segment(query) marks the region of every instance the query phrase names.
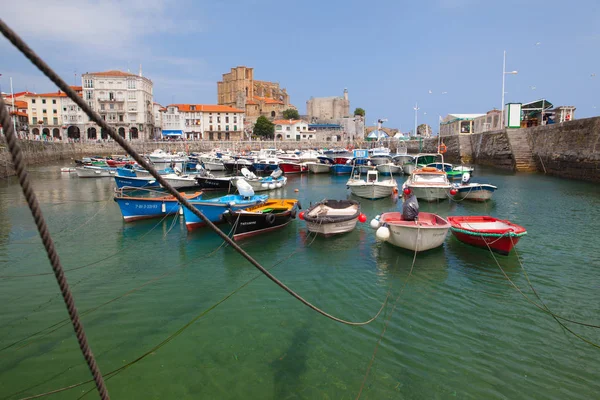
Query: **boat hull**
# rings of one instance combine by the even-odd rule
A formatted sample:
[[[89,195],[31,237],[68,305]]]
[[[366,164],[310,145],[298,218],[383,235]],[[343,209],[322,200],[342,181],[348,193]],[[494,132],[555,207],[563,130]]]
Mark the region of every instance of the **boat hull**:
[[[469,185],[458,185],[453,188],[458,192],[454,195],[454,199],[459,200],[467,200],[478,201],[483,202],[491,199],[496,188],[496,187],[492,185],[482,184],[473,184]]]
[[[224,217],[230,225],[234,226],[233,236],[234,240],[238,240],[273,231],[280,229],[288,225],[297,216],[296,199],[291,202],[284,200],[268,200],[261,208],[265,211],[258,211],[244,210],[236,212],[225,211]],[[277,210],[278,206],[284,206],[284,211]],[[287,206],[283,203],[288,202]]]
[[[419,200],[432,201],[446,200],[449,196],[450,185],[438,186],[419,186],[408,184],[407,185]]]
[[[467,244],[482,248],[488,249],[496,253],[504,255],[508,255],[512,249],[518,242],[521,236],[528,234],[526,229],[507,220],[501,220],[488,216],[452,216],[447,218],[451,225],[451,230],[454,236],[459,240]]]
[[[180,208],[179,202],[175,199],[167,199],[161,198],[157,199],[147,198],[115,197],[114,201],[118,204],[125,222],[129,222],[137,220],[155,218],[176,214]],[[187,197],[189,201],[200,197],[202,193],[198,193]]]
[[[392,163],[388,163],[384,164],[381,164],[376,166],[377,171],[381,173],[383,175],[399,175],[403,174],[403,170],[402,166],[399,166]]]
[[[329,235],[334,235],[349,232],[355,229],[358,219],[359,218],[355,218],[348,221],[328,223],[308,222],[306,223],[308,231],[328,236]]]
[[[305,165],[298,163],[286,162],[282,162],[279,164],[279,168],[286,174],[296,174],[300,173],[307,172],[307,168]]]
[[[246,200],[241,195],[229,195],[218,198],[204,201],[200,200],[192,202],[192,206],[196,208],[209,219],[212,223],[225,223],[224,212],[228,210],[236,211],[256,205],[267,200],[268,196],[264,195],[255,195]],[[187,230],[189,231],[207,224],[186,207],[183,208],[186,226]]]
[[[350,183],[346,184],[350,189],[353,195],[371,200],[375,200],[391,196],[394,190],[397,189],[397,185],[389,184],[382,184],[379,182],[366,182],[356,184]]]
[[[212,162],[204,162],[204,167],[206,170],[213,171],[224,171],[225,169],[224,163],[219,161],[220,162],[216,162],[210,161]]]
[[[430,250],[441,246],[446,238],[450,225],[446,220],[434,214],[426,213],[419,213],[418,221],[402,221],[401,213],[398,212],[382,213],[380,221],[386,224],[390,232],[387,242],[395,246],[412,251],[420,252]]]
[[[355,229],[360,213],[360,203],[353,200],[324,200],[313,205],[304,213],[304,217],[308,231],[328,236],[330,235],[346,233]]]
[[[163,180],[164,178],[172,187],[177,189],[184,188],[192,188],[197,187],[197,184],[196,179],[192,178],[187,178],[171,177],[163,176]]]
[[[320,173],[329,173],[331,170],[332,166],[329,164],[320,163],[314,162],[309,162],[307,163],[308,171],[311,173],[317,174]]]
[[[160,187],[159,182],[153,177],[145,178],[147,177],[125,177],[116,175],[114,177],[117,188],[129,187],[134,188],[156,188]]]
[[[197,186],[203,190],[217,190],[230,191],[233,186],[230,178],[224,178],[196,177]]]
[[[477,247],[488,249],[488,248],[494,252],[503,255],[508,255],[512,249],[518,242],[521,238],[517,237],[510,237],[506,236],[501,238],[495,237],[487,237],[477,236],[460,232],[453,229],[451,229],[452,233],[459,241]]]
[[[112,177],[116,175],[116,169],[111,169],[99,167],[77,167],[76,170],[77,176],[81,178],[97,178]]]
[[[334,174],[339,175],[347,175],[351,174],[353,167],[352,165],[348,164],[336,164],[331,167],[331,170]]]

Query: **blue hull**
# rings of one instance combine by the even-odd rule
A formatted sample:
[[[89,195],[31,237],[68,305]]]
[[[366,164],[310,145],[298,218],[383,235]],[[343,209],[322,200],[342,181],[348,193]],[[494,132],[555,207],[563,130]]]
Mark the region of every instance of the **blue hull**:
[[[191,201],[192,205],[205,215],[211,222],[216,223],[226,222],[222,215],[228,209],[235,211],[250,207],[268,200],[268,195],[255,195],[249,198],[244,198],[240,195],[227,195],[215,199]],[[183,207],[186,227],[190,231],[197,227],[204,226],[204,222],[186,207]]]
[[[150,180],[136,177],[132,177],[114,176],[115,181],[118,188],[128,187],[141,188],[160,188],[160,183],[153,178]]]
[[[353,166],[351,165],[340,164],[336,164],[332,166],[331,170],[334,174],[339,175],[347,174],[351,174]]]
[[[279,166],[275,164],[274,164],[254,163],[252,166],[255,172],[272,172],[279,168]]]
[[[177,213],[179,209],[179,204],[177,200],[158,200],[138,198],[115,197],[114,200],[119,206],[124,219],[127,222],[142,219],[155,218]]]

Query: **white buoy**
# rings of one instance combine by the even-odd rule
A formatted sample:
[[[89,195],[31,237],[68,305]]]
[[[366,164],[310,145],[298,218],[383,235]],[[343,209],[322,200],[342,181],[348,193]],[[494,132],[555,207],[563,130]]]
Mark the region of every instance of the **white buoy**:
[[[376,238],[381,241],[386,241],[388,240],[390,236],[390,232],[388,227],[384,226],[382,226],[378,228],[376,232]]]
[[[370,227],[374,229],[378,229],[380,227],[380,223],[378,219],[377,218],[373,218],[370,223]]]
[[[184,213],[183,208],[181,205],[179,208],[179,215],[183,215]]]
[[[279,182],[276,184],[277,188],[281,188],[283,186],[281,182]]]
[[[161,212],[164,213],[166,212],[166,204],[163,202],[161,206]]]
[[[274,183],[270,183],[269,185],[269,189],[275,189],[276,185]]]
[[[266,187],[267,189],[269,185],[268,184],[268,183],[263,183],[262,182],[261,187],[266,189]]]

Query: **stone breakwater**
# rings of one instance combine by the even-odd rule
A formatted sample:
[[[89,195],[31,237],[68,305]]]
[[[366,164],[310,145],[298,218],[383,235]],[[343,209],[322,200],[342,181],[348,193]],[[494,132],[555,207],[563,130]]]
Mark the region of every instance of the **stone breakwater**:
[[[566,178],[596,182],[600,182],[600,117],[595,117],[538,127],[444,137],[443,141],[446,146],[445,162],[484,165],[510,170],[538,172]],[[22,141],[21,144],[27,165],[43,164],[64,160],[66,165],[70,165],[73,160],[84,156],[97,155],[102,156],[124,154],[124,150],[115,142],[91,143],[59,143],[32,141]],[[147,153],[159,148],[170,152],[205,152],[217,147],[225,149],[250,150],[277,147],[284,150],[343,147],[348,144],[329,142],[292,142],[278,141],[228,142],[200,141],[198,142],[133,142],[132,145],[138,152]],[[410,154],[421,152],[437,152],[438,138],[404,141]],[[4,142],[0,141],[0,177],[14,175],[11,159]],[[358,142],[351,144],[355,148],[366,148],[373,143]],[[396,151],[398,144],[392,141],[390,145],[392,152]]]

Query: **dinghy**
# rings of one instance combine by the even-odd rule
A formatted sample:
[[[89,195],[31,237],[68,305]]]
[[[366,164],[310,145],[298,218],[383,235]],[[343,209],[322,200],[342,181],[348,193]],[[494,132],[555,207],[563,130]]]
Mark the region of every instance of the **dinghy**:
[[[502,220],[489,216],[451,216],[447,218],[451,226],[451,230],[454,236],[459,240],[463,242],[477,247],[488,248],[497,253],[503,255],[508,255],[512,249],[527,232],[525,228],[506,220]]]

